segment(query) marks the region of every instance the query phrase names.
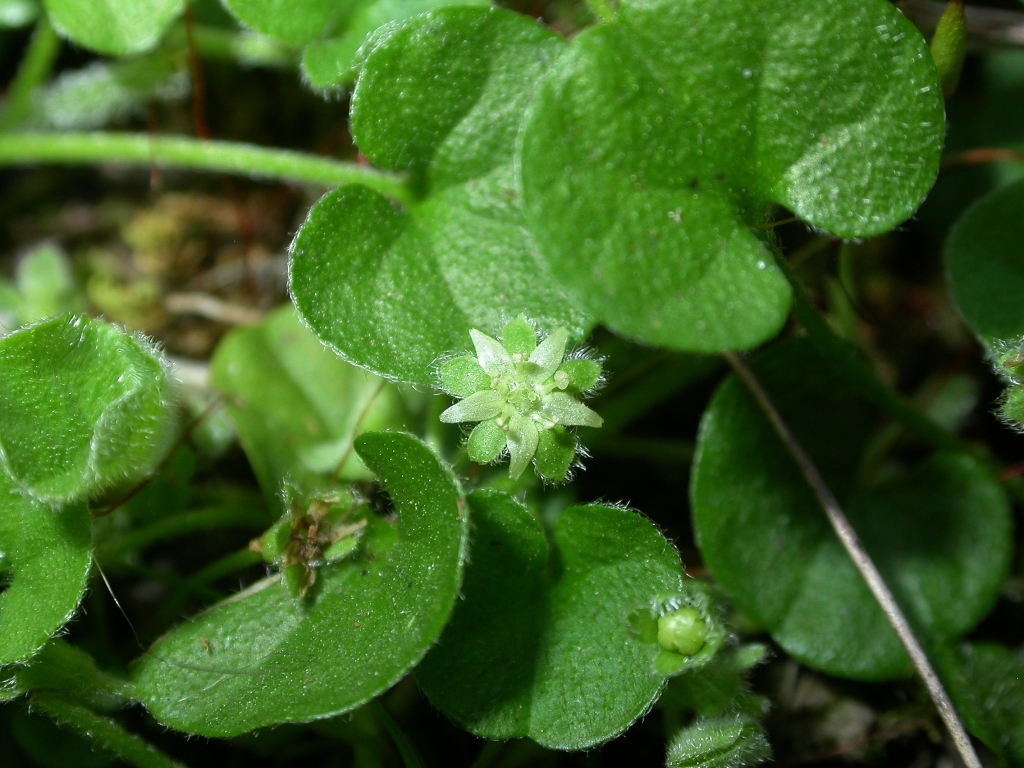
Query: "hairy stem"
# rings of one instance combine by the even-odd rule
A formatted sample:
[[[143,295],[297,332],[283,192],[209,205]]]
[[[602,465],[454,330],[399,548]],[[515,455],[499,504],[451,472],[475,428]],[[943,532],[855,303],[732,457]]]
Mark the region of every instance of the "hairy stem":
[[[391,737],[401,757],[405,768],[424,768],[423,763],[412,742],[402,730],[379,700],[375,700],[370,703],[371,710],[387,731]]]
[[[263,563],[263,558],[258,552],[245,548],[228,555],[206,566],[187,579],[197,585],[205,586],[213,583],[227,576],[250,567]]]
[[[246,67],[288,68],[296,65],[298,57],[294,51],[268,38],[247,32],[238,32],[209,25],[195,24],[192,33],[196,50],[203,59],[231,62]]]
[[[88,132],[84,133],[28,133],[0,135],[0,166],[47,164],[90,164],[102,162],[124,163],[149,167],[153,165],[229,173],[257,178],[330,185],[359,184],[405,204],[411,204],[412,198],[403,176],[355,164],[287,150],[266,148],[248,144],[222,141],[203,141],[187,137],[156,137],[127,133]]]
[[[99,715],[83,705],[52,694],[37,693],[30,698],[30,706],[49,716],[62,725],[94,742],[99,746],[117,754],[123,761],[139,768],[184,768],[183,764],[172,759],[135,735],[123,729],[120,724],[111,718]]]
[[[202,601],[210,603],[216,603],[225,599],[227,595],[189,580],[164,571],[137,564],[121,563],[117,565],[118,571],[160,584],[164,584],[184,592]],[[140,642],[139,646],[143,648],[146,646]],[[127,618],[122,608],[121,613]]]
[[[60,49],[60,40],[53,29],[45,14],[43,14],[32,36],[29,46],[20,63],[14,79],[9,88],[0,118],[0,130],[9,130],[23,123],[29,118],[32,107],[32,98],[36,88],[48,79]]]
[[[110,561],[129,552],[143,549],[157,542],[197,532],[228,528],[260,528],[265,522],[261,514],[254,514],[250,509],[228,506],[216,506],[197,509],[168,517],[129,532],[102,545],[97,548],[97,556],[105,561]]]
[[[846,516],[814,464],[781,416],[756,376],[743,359],[732,353],[724,353],[724,357],[752,394],[795,462],[823,508],[834,531],[875,598],[908,654],[915,668],[922,679],[967,768],[981,768],[981,763],[951,701],[895,599]]]

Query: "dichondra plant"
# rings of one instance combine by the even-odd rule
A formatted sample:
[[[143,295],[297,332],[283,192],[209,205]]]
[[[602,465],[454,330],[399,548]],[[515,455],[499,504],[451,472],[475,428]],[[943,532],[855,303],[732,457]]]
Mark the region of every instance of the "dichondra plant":
[[[308,186],[287,205],[308,207],[287,251],[288,299],[267,300],[253,271],[278,264],[250,254],[255,219],[229,184],[241,250],[209,274],[203,248],[148,273],[151,317],[191,320],[153,333],[187,346],[170,328],[210,327],[209,360],[169,360],[158,342],[97,316],[118,314],[146,260],[102,272],[128,248],[87,246],[44,241],[0,285],[0,758],[46,746],[43,729],[75,755],[85,739],[138,768],[164,768],[213,748],[173,734],[232,740],[228,748],[297,759],[300,740],[340,764],[421,766],[487,739],[474,766],[516,766],[598,747],[628,731],[656,740],[669,768],[745,768],[768,760],[774,675],[751,675],[760,663],[901,688],[900,701],[921,675],[965,764],[980,767],[965,727],[1005,766],[1024,766],[1024,662],[1017,651],[971,639],[1007,589],[1016,562],[1012,498],[1024,499],[1019,469],[955,435],[965,418],[945,384],[963,373],[942,371],[913,406],[871,370],[887,349],[883,330],[864,331],[856,277],[862,241],[888,244],[936,184],[946,132],[944,99],[958,89],[970,15],[952,1],[931,42],[889,0],[593,0],[496,7],[477,0],[209,0],[24,0],[35,28],[0,111],[0,165],[118,163],[143,166],[154,190],[166,165]],[[945,245],[948,280],[956,307],[1006,384],[1004,419],[1024,423],[1024,258],[1020,247],[1024,181],[985,196],[958,219]],[[213,139],[205,115],[238,64],[275,70],[272,81],[332,123],[317,154]],[[416,738],[448,739],[452,728],[401,729],[416,700],[460,728],[453,744],[416,751]],[[197,136],[160,135],[159,116],[187,100]],[[109,616],[123,607],[141,650],[128,652]],[[148,116],[147,134],[95,130]],[[882,266],[870,296],[896,294]],[[592,449],[601,470],[572,483]],[[912,714],[931,735],[935,718],[920,705]],[[820,254],[839,241],[837,274]],[[90,53],[61,58],[64,39]],[[221,62],[207,92],[203,64]],[[151,718],[122,716],[126,706],[143,706]],[[616,502],[636,491],[642,511]],[[0,0],[0,27],[17,16]],[[347,159],[327,156],[351,137]],[[238,292],[207,297],[235,278]]]

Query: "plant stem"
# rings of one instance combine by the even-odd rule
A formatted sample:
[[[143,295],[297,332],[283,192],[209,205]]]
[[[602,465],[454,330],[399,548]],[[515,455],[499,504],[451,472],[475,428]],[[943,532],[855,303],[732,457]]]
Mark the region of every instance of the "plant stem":
[[[127,133],[88,132],[84,133],[29,133],[0,135],[0,166],[44,164],[91,164],[101,162],[123,163],[148,167],[152,165],[229,173],[257,178],[331,185],[360,184],[407,205],[413,200],[403,176],[352,163],[286,150],[266,148],[248,144],[213,140],[203,141],[187,137],[156,137]]]
[[[860,385],[866,395],[881,409],[903,423],[920,436],[940,449],[977,454],[958,439],[915,408],[881,382],[858,355],[856,348],[835,335],[817,309],[812,305],[803,288],[783,259],[777,259],[778,263],[791,284],[793,291],[793,314],[807,332],[811,341],[820,353],[842,366],[847,374]]]
[[[500,741],[488,741],[483,747],[477,757],[469,768],[490,768],[504,748],[508,742]]]
[[[54,31],[45,14],[43,14],[32,36],[29,46],[20,63],[14,79],[7,92],[6,98],[0,118],[0,130],[9,130],[25,122],[31,114],[33,95],[37,87],[47,80],[60,49],[60,40]]]
[[[126,563],[117,565],[121,571],[146,579],[182,590],[201,600],[212,603],[220,602],[226,598],[225,594],[167,572],[140,565]],[[146,647],[140,642],[140,647]]]
[[[222,578],[236,572],[264,562],[260,554],[250,549],[245,548],[228,555],[212,563],[189,577],[188,581],[197,585],[205,586],[217,581]]]
[[[30,705],[54,719],[60,724],[95,742],[99,746],[116,754],[124,761],[138,768],[184,768],[183,764],[172,759],[139,737],[124,730],[121,725],[111,718],[99,715],[83,705],[53,694],[35,693],[30,700]]]
[[[796,269],[809,259],[830,245],[836,242],[838,239],[830,236],[820,236],[810,241],[793,252],[788,259],[788,266],[792,269]]]
[[[586,0],[587,5],[593,14],[603,23],[609,23],[615,20],[615,12],[608,0]]]
[[[405,768],[424,768],[422,761],[411,741],[394,720],[379,700],[373,700],[370,704],[371,710],[390,735],[403,761]]]
[[[585,444],[611,439],[627,426],[672,396],[719,371],[722,365],[718,356],[672,355],[645,362],[641,374],[629,380],[630,371],[624,371],[622,375],[612,379],[611,385],[599,394],[597,401],[599,412],[605,421],[601,432],[582,437]]]
[[[895,599],[843,511],[814,464],[781,416],[756,376],[743,359],[733,353],[726,352],[724,357],[752,394],[795,462],[823,508],[834,531],[895,631],[927,689],[947,728],[965,765],[969,768],[983,768],[968,735],[940,681]]]
[[[239,32],[203,24],[195,24],[192,33],[196,50],[203,59],[232,62],[243,67],[285,68],[294,66],[297,62],[298,56],[294,51],[268,38],[246,32]]]
[[[217,506],[197,509],[168,517],[129,532],[98,547],[96,555],[105,561],[109,561],[129,552],[143,549],[159,541],[197,532],[225,528],[260,528],[264,522],[261,516],[257,516],[247,509],[230,506]]]

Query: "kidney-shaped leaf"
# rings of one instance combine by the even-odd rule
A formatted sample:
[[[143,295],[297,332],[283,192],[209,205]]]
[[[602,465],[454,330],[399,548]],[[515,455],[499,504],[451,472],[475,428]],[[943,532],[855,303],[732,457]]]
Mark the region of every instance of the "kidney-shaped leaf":
[[[469,497],[473,527],[471,554],[461,601],[439,642],[415,673],[430,700],[452,719],[476,735],[494,740],[527,736],[550,748],[580,750],[615,737],[646,712],[664,689],[665,677],[654,669],[660,645],[643,641],[631,631],[630,617],[653,602],[683,591],[682,570],[677,553],[649,521],[630,511],[598,505],[573,507],[563,513],[555,530],[552,566],[543,530],[530,512],[508,495],[484,490]]]
[[[337,23],[366,3],[366,0],[223,0],[224,4],[237,19],[252,30],[290,45],[303,45],[324,35]]]
[[[366,58],[353,96],[352,129],[361,151],[379,167],[411,173],[424,198],[406,213],[373,191],[345,187],[327,195],[314,207],[293,245],[290,269],[292,293],[298,310],[318,336],[351,361],[388,378],[435,385],[434,367],[441,355],[470,350],[470,327],[496,336],[506,322],[522,312],[544,332],[565,326],[579,340],[592,323],[566,296],[547,272],[525,225],[514,182],[513,157],[518,128],[536,81],[564,47],[557,36],[521,16],[493,9],[451,8],[425,14],[382,37]]]
[[[282,480],[307,490],[325,486],[336,473],[342,479],[368,478],[367,472],[351,448],[357,432],[405,427],[401,401],[394,386],[341,360],[298,321],[290,305],[273,312],[259,327],[236,329],[226,336],[218,347],[211,362],[211,381],[224,398],[241,442],[272,509],[280,505]]]
[[[1024,228],[1021,223],[1024,216],[1024,180],[1003,188],[977,202],[959,220],[950,233],[945,252],[950,286],[959,309],[971,328],[988,343],[1003,339],[1011,339],[1024,335],[1024,306],[1019,299],[1024,293]]]
[[[22,661],[34,653],[71,618],[85,589],[91,560],[90,547],[90,517],[84,502],[56,509],[24,496],[0,474],[0,614],[0,665]]]
[[[0,463],[20,490],[42,501],[61,502],[85,497],[117,483],[131,482],[145,475],[160,457],[172,434],[173,421],[169,406],[170,383],[154,351],[139,340],[105,323],[64,315],[19,331],[0,340],[0,421]]]
[[[338,30],[330,37],[309,43],[304,49],[302,60],[303,72],[309,83],[321,89],[343,84],[353,79],[356,73],[357,53],[370,34],[386,24],[412,18],[422,13],[449,6],[489,5],[489,0],[371,0],[361,4],[348,20],[343,29]]]
[[[550,268],[585,306],[616,331],[649,342],[695,352],[748,348],[775,334],[785,319],[791,296],[765,242],[749,227],[763,225],[773,203],[787,207],[813,225],[843,237],[870,236],[890,229],[914,212],[935,179],[943,136],[943,105],[937,74],[921,35],[887,0],[853,0],[831,3],[814,0],[726,0],[711,7],[703,0],[623,0],[613,21],[580,34],[543,81],[523,129],[521,178],[527,219]]]
[[[459,586],[468,525],[454,480],[427,447],[408,434],[368,433],[357,439],[356,448],[366,465],[379,477],[398,514],[397,530],[381,519],[361,541],[361,555],[320,568],[318,583],[307,599],[295,598],[280,578],[272,577],[183,624],[155,644],[133,671],[140,698],[161,723],[193,734],[226,737],[276,723],[309,721],[351,710],[389,688],[421,659],[447,623]]]
[[[964,643],[940,648],[937,660],[937,669],[955,705],[967,728],[1011,766],[1024,765],[1024,647],[1014,650],[992,643]]]
[[[780,645],[801,662],[831,674],[862,680],[887,680],[910,672],[909,659],[827,522],[820,505],[759,407],[739,379],[730,378],[719,388],[703,418],[691,487],[695,530],[706,564],[740,609],[769,630]],[[969,456],[938,454],[904,475],[871,489],[857,486],[856,475],[863,449],[878,415],[841,374],[815,353],[807,341],[783,344],[757,359],[755,369],[782,415],[823,474],[912,623],[930,639],[957,637],[969,631],[992,607],[1007,573],[1012,549],[1012,527],[1007,498],[995,480]]]
[[[56,29],[76,44],[107,55],[120,56],[150,49],[158,43],[165,29],[184,9],[183,0],[44,0],[48,14]]]

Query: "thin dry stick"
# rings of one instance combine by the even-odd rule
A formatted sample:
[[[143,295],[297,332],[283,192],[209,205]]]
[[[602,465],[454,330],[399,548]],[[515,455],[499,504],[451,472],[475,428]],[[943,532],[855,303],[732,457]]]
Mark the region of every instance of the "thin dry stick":
[[[965,765],[969,768],[983,768],[968,735],[939,679],[896,601],[847,518],[813,463],[784,421],[758,379],[743,359],[732,353],[723,353],[724,357],[751,392],[796,463],[824,510],[836,534],[871,591],[910,657],[947,728]]]

